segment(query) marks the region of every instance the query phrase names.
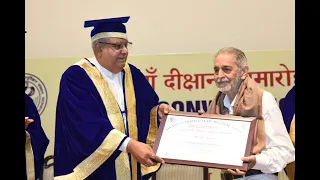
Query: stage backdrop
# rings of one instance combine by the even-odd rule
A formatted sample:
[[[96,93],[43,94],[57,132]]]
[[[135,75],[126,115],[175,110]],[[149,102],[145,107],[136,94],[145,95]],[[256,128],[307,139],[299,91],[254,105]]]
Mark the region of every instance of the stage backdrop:
[[[213,59],[214,53],[192,53],[190,54],[171,54],[149,55],[132,55],[128,57],[128,62],[138,67],[144,74],[159,96],[161,101],[167,102],[179,111],[184,111],[193,112],[202,109],[206,110],[210,102],[218,91],[214,84],[213,67]],[[25,78],[26,93],[32,97],[41,115],[42,125],[50,141],[46,154],[46,156],[53,154],[55,119],[55,111],[60,79],[63,72],[72,64],[84,57],[74,57],[72,58],[26,59]],[[264,89],[274,94],[277,100],[282,99],[285,95],[294,84],[295,79],[294,54],[294,50],[278,50],[276,51],[246,51],[249,66],[250,76]]]

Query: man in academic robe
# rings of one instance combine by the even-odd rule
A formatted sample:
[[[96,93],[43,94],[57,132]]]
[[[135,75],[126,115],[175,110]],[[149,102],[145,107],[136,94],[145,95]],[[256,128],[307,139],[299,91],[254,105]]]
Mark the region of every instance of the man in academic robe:
[[[25,180],[37,180],[42,172],[44,163],[44,157],[49,141],[41,125],[41,121],[40,116],[36,107],[32,99],[25,92],[25,157],[26,167],[25,176]]]
[[[288,132],[289,134],[290,130],[291,122],[294,116],[295,112],[295,86],[293,86],[289,91],[285,97],[282,101],[281,110],[284,122],[286,126]]]
[[[68,68],[63,74],[61,79],[56,111],[55,143],[54,150],[54,175],[56,180],[62,179],[83,180],[131,180],[149,179],[160,167],[164,160],[157,156],[152,150],[161,117],[175,109],[166,104],[159,104],[159,98],[141,71],[132,64],[127,63],[128,51],[132,45],[127,36],[125,24],[130,16],[123,17],[85,21],[85,27],[94,27],[91,33],[91,40],[94,57],[82,59]]]
[[[284,122],[286,126],[287,130],[294,145],[295,145],[295,84],[289,91],[285,97],[282,101],[282,103],[281,110]],[[287,165],[285,169],[289,180],[294,180],[295,168],[295,162],[292,162]]]

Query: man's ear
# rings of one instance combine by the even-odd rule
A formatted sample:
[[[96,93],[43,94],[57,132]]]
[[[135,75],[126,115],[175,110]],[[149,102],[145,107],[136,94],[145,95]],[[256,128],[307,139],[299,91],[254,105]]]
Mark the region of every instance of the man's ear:
[[[249,69],[247,65],[245,65],[242,71],[243,71],[241,78],[243,81],[248,75],[248,71]]]
[[[98,43],[96,43],[95,46],[95,50],[97,53],[101,53],[102,52],[102,48],[100,44]]]

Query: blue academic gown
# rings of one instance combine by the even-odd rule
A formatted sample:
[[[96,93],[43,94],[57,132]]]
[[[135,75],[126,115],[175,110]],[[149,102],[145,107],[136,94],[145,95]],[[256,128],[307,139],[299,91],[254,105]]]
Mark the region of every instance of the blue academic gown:
[[[44,162],[44,157],[47,147],[49,143],[49,140],[46,135],[41,125],[41,121],[40,116],[36,107],[32,99],[26,94],[25,95],[25,117],[29,117],[29,118],[34,120],[34,122],[30,123],[27,128],[26,130],[30,135],[31,143],[34,159],[35,180],[36,179],[38,179],[43,168]],[[25,179],[27,179],[27,171],[25,174]],[[26,141],[26,136],[25,139]],[[25,156],[26,158],[26,153]]]
[[[123,124],[120,126],[116,125],[124,122],[118,106],[109,107],[105,105],[111,101],[116,104],[110,89],[106,88],[107,83],[95,66],[87,60],[83,59],[81,63],[70,66],[63,74],[60,83],[60,88],[57,102],[55,135],[54,158],[54,177],[63,176],[67,179],[75,178],[90,180],[116,180],[118,176],[122,174],[122,166],[114,162],[122,154],[128,159],[131,173],[136,169],[138,170],[133,175],[139,179],[149,179],[153,173],[159,170],[160,166],[147,168],[139,163],[133,163],[133,156],[118,150],[121,144],[128,136],[134,138],[133,132],[124,132]],[[149,139],[151,147],[156,134],[156,130],[150,128],[152,125],[158,127],[159,121],[157,114],[157,106],[159,102],[159,98],[141,71],[131,64],[127,64],[123,71],[125,74],[123,80],[127,117],[127,127],[134,129],[136,128],[136,139],[141,142],[148,143]],[[133,83],[133,94],[128,93],[132,87],[125,83],[131,79]],[[114,116],[121,117],[116,124],[114,120]],[[131,117],[137,117],[132,121],[130,121]],[[141,169],[146,170],[144,175]],[[131,76],[126,74],[131,72]],[[123,132],[119,134],[121,128]],[[69,175],[68,178],[64,175]]]
[[[280,106],[283,118],[286,128],[288,132],[289,133],[290,133],[290,129],[291,123],[293,119],[295,112],[295,86],[293,86],[289,91],[281,103],[281,106]],[[285,171],[286,172],[287,172],[286,168]]]
[[[295,113],[295,86],[293,86],[289,91],[283,100],[282,104],[281,109],[282,114],[285,125],[288,132],[288,133],[290,132],[290,128],[291,122]]]

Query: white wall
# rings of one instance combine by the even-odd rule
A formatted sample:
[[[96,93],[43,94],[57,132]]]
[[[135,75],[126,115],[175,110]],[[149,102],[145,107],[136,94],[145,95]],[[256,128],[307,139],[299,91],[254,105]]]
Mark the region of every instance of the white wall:
[[[134,44],[130,54],[152,54],[198,52],[214,52],[224,46],[234,46],[246,50],[294,49],[294,13],[295,5],[293,0],[194,0],[163,0],[159,1],[147,0],[124,0],[120,1],[100,0],[27,0],[26,5],[26,58],[67,57],[83,57],[91,55],[90,36],[91,28],[83,28],[84,20],[130,15],[131,17],[127,24],[128,36]]]

